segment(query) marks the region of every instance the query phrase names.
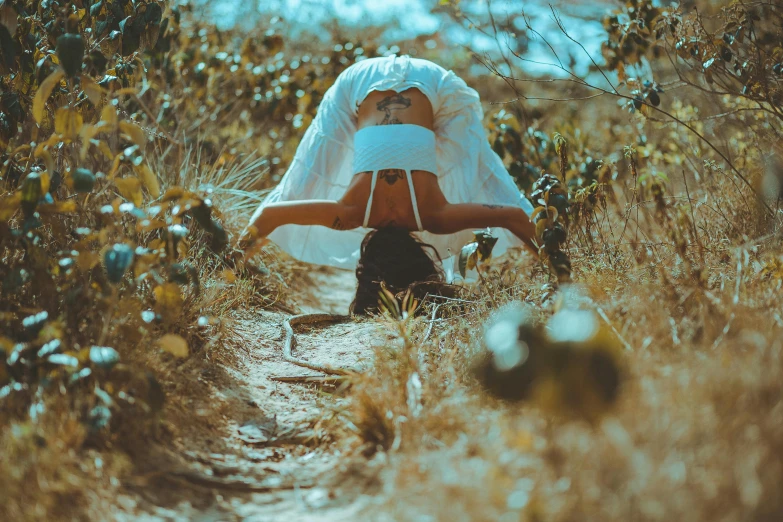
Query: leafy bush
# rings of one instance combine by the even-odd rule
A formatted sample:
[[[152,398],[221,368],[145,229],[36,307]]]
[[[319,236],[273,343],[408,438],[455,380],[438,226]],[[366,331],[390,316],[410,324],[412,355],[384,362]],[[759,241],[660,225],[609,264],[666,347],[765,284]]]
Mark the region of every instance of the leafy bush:
[[[348,44],[321,56],[283,56],[284,39],[272,26],[237,43],[233,37],[196,22],[183,23],[190,7],[152,0],[112,0],[69,2],[29,0],[3,3],[0,24],[0,389],[0,421],[56,439],[45,418],[71,419],[85,431],[65,445],[75,450],[122,439],[134,445],[133,435],[153,428],[164,404],[165,376],[150,364],[155,359],[174,366],[177,360],[199,354],[219,336],[222,313],[240,301],[266,307],[288,298],[280,295],[285,279],[265,269],[245,268],[229,245],[232,232],[250,213],[258,198],[246,191],[268,187],[283,168],[326,89],[337,74],[366,51],[358,44]],[[10,434],[9,446],[28,444]],[[234,288],[229,300],[219,291]],[[7,514],[19,514],[9,504]]]

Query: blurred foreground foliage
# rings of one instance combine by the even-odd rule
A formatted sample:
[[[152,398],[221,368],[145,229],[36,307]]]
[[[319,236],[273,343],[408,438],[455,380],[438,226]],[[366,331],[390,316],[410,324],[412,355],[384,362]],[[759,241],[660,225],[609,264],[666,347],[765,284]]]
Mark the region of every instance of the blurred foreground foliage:
[[[81,497],[77,479],[57,478],[57,458],[45,467],[23,447],[58,447],[64,463],[82,448],[139,445],[141,434],[154,435],[166,398],[168,373],[190,357],[205,357],[222,330],[224,313],[241,302],[269,306],[278,302],[285,279],[265,268],[249,271],[235,261],[230,231],[239,225],[259,198],[246,191],[267,188],[280,175],[332,78],[366,51],[360,44],[349,43],[321,55],[286,55],[280,30],[270,26],[253,35],[237,36],[192,19],[189,5],[151,0],[18,1],[0,2],[0,344],[0,421],[4,432],[2,448],[14,473],[3,471],[0,487],[16,499],[0,505],[0,519],[41,518],[58,505],[54,499],[27,512],[23,502],[50,481]],[[64,443],[50,427],[63,421],[74,434]]]

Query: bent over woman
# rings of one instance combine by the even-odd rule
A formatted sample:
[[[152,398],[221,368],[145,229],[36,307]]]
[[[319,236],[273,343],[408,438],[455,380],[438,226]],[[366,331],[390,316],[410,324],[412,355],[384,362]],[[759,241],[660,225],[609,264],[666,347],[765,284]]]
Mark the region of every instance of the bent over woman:
[[[362,293],[362,275],[369,270],[375,287],[396,277],[399,285],[443,276],[436,263],[421,260],[422,246],[429,246],[439,260],[458,255],[461,247],[472,239],[472,229],[499,227],[495,253],[523,244],[535,251],[534,228],[528,217],[534,208],[522,195],[489,144],[482,122],[483,113],[478,94],[454,73],[428,61],[407,56],[392,56],[359,61],[343,71],[325,94],[312,123],[307,130],[284,177],[254,213],[239,242],[244,248],[269,239],[298,260],[344,268],[356,268]],[[406,268],[413,257],[431,267]]]

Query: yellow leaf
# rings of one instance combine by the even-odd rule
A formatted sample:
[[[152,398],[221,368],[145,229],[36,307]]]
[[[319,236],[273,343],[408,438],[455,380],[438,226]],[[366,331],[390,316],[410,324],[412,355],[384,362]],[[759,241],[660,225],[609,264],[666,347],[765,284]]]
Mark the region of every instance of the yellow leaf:
[[[113,160],[114,156],[109,145],[105,141],[101,140],[92,140],[93,143],[97,143],[98,150],[109,160]],[[119,165],[119,160],[118,163]]]
[[[61,137],[57,134],[55,133],[50,136],[46,141],[41,144],[42,145],[47,148],[55,147],[61,143],[62,143]]]
[[[108,104],[102,109],[101,116],[101,121],[107,123],[112,131],[116,128],[118,124],[118,116],[116,108],[112,105]]]
[[[118,189],[121,196],[130,201],[136,206],[140,207],[143,201],[142,198],[141,183],[139,179],[134,177],[127,177],[123,178],[117,178],[113,180]]]
[[[0,221],[7,221],[18,209],[20,204],[21,198],[21,193],[17,192],[12,195],[6,198],[0,199]]]
[[[43,118],[45,104],[49,97],[55,85],[59,84],[64,75],[64,71],[58,67],[55,71],[46,78],[40,85],[38,90],[35,95],[33,103],[33,116],[37,123],[40,124]]]
[[[115,156],[110,170],[107,177],[112,180],[118,172],[123,154],[121,152]]]
[[[77,265],[81,271],[86,272],[94,268],[100,261],[100,256],[88,250],[80,252],[76,259]]]
[[[15,156],[27,151],[31,149],[31,146],[28,144],[23,144],[14,149],[12,156]]]
[[[535,229],[536,227],[536,237],[539,241],[543,241],[543,233],[548,229],[549,225],[549,220],[545,218],[539,220],[536,224]]]
[[[93,137],[102,129],[99,125],[88,125],[83,126],[81,131],[80,136],[82,140],[82,144],[80,152],[80,157],[82,160],[85,159],[87,153]]]
[[[183,197],[185,193],[184,188],[177,186],[168,189],[163,197],[163,201],[170,201],[177,200]]]
[[[40,175],[41,194],[45,194],[49,192],[50,182],[50,176],[48,172],[42,172]]]
[[[156,300],[156,304],[155,308],[157,312],[164,316],[170,317],[182,311],[183,301],[180,288],[176,283],[165,283],[155,287],[153,291]]]
[[[55,117],[55,131],[63,137],[63,138],[72,140],[78,137],[83,125],[83,116],[75,109],[71,109],[62,107],[57,109]]]
[[[136,95],[137,91],[135,87],[127,87],[118,90],[114,93],[116,96],[129,95]]]
[[[224,269],[221,273],[222,278],[228,283],[232,283],[236,281],[236,275],[234,271],[230,269]]]
[[[137,222],[136,229],[140,232],[149,232],[160,229],[166,227],[166,222],[162,220],[158,219],[153,219],[151,220],[144,220]]]
[[[97,107],[102,103],[102,96],[105,91],[87,75],[83,74],[81,76],[81,86],[84,92],[92,104]]]
[[[176,357],[183,358],[188,356],[189,352],[187,341],[179,335],[173,334],[166,334],[157,341],[158,346],[163,350],[170,353]]]
[[[39,144],[36,148],[34,155],[36,159],[43,159],[48,173],[53,173],[55,165],[54,160],[51,155],[49,151],[45,148],[43,144]]]
[[[120,130],[124,133],[143,151],[145,148],[147,141],[147,135],[141,128],[134,124],[126,121],[120,121],[119,126]]]
[[[133,168],[153,198],[156,199],[160,197],[160,186],[156,175],[151,170],[145,162]]]

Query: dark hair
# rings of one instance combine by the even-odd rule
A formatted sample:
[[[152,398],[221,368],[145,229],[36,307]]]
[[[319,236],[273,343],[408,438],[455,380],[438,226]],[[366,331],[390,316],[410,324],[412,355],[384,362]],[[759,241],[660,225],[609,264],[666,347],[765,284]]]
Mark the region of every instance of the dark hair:
[[[418,240],[406,230],[398,228],[382,228],[368,232],[361,245],[361,254],[356,271],[358,285],[355,298],[350,309],[353,314],[364,315],[378,311],[379,292],[383,281],[388,290],[395,294],[404,291],[417,282],[427,281],[444,282],[444,276],[439,264],[441,260],[435,248]],[[426,250],[431,250],[437,262],[433,258]]]

